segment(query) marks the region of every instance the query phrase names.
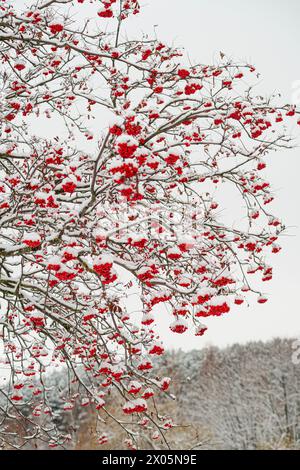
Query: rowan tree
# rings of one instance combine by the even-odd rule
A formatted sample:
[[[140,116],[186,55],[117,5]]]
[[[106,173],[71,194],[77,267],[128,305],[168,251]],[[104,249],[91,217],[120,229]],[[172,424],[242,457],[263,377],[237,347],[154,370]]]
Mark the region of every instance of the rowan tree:
[[[128,448],[136,448],[143,433],[168,445],[166,431],[173,426],[171,419],[156,412],[155,396],[160,393],[169,394],[170,379],[153,374],[153,359],[164,351],[155,322],[159,315],[170,315],[170,334],[182,334],[190,328],[199,338],[206,332],[203,318],[223,315],[247,301],[267,302],[265,282],[272,279],[271,255],[281,251],[276,241],[285,226],[270,210],[274,195],[264,172],[269,154],[292,145],[285,123],[299,115],[294,106],[279,104],[276,95],[266,98],[255,93],[256,71],[251,64],[235,62],[220,53],[219,63],[213,65],[189,64],[184,52],[147,36],[131,39],[126,32],[126,20],[141,10],[137,0],[45,0],[21,2],[2,0],[0,27],[1,84],[0,213],[1,221],[0,250],[1,338],[6,367],[10,369],[8,384],[1,392],[2,441],[18,447],[17,433],[7,432],[6,422],[23,416],[26,439],[48,440],[51,447],[65,445],[69,437],[58,432],[48,402],[44,378],[46,371],[58,366],[67,367],[71,386],[64,408],[67,413],[78,402],[96,408],[102,421],[107,414],[128,433]],[[106,397],[113,388],[122,398],[123,419],[105,409]],[[132,311],[130,299],[137,294],[140,304],[139,311]],[[224,220],[223,211],[229,202],[232,206]],[[106,443],[107,437],[99,436],[100,441]]]

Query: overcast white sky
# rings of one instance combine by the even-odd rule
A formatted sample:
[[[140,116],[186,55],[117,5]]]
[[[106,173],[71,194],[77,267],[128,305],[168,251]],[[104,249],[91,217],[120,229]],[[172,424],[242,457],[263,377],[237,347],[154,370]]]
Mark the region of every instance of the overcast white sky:
[[[159,38],[169,42],[174,40],[175,44],[186,47],[193,62],[211,63],[218,55],[220,50],[233,57],[253,63],[261,74],[261,90],[269,94],[275,90],[281,91],[285,101],[292,102],[293,84],[300,79],[300,62],[299,55],[300,33],[300,2],[296,0],[225,0],[149,0],[143,3],[142,14],[134,18],[134,22],[128,23],[128,30],[132,33],[133,26],[141,31],[153,31],[153,26],[158,25],[155,29]],[[275,153],[269,160],[268,173],[269,178],[277,192],[277,200],[273,206],[278,215],[283,218],[288,228],[286,235],[281,241],[283,248],[281,254],[273,257],[274,272],[274,281],[267,286],[270,297],[269,302],[261,306],[254,301],[250,307],[235,308],[227,317],[206,320],[209,328],[204,337],[198,339],[187,333],[183,335],[171,335],[168,328],[169,318],[161,322],[162,336],[168,347],[181,348],[186,350],[214,344],[222,346],[236,342],[261,339],[266,340],[276,336],[300,336],[300,311],[299,306],[300,294],[299,257],[300,243],[299,231],[300,219],[299,205],[300,183],[300,149]]]

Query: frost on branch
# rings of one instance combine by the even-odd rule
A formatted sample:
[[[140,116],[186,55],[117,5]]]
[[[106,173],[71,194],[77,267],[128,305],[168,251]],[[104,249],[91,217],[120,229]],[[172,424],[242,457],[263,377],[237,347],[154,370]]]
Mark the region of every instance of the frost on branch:
[[[253,299],[261,304],[267,301],[266,282],[272,279],[271,255],[280,252],[278,237],[284,227],[269,209],[274,196],[265,175],[269,152],[291,146],[285,123],[297,119],[298,111],[291,106],[278,104],[275,96],[266,100],[252,92],[256,69],[249,64],[241,64],[222,58],[218,64],[185,66],[184,52],[152,39],[130,39],[123,33],[127,18],[140,12],[137,0],[102,1],[40,0],[23,9],[5,0],[0,5],[1,102],[0,195],[1,236],[0,247],[1,336],[5,366],[10,370],[8,385],[1,393],[9,405],[0,409],[5,418],[22,414],[25,406],[30,436],[49,440],[51,447],[64,444],[66,439],[53,424],[51,428],[38,418],[41,412],[52,418],[44,390],[44,373],[56,366],[67,367],[70,381],[79,391],[66,399],[64,411],[69,412],[77,400],[86,397],[104,421],[108,414],[127,432],[129,448],[137,448],[140,435],[160,436],[167,447],[165,417],[158,415],[153,404],[157,393],[168,393],[170,380],[153,374],[153,358],[165,352],[155,325],[158,315],[170,315],[170,333],[184,334],[188,329],[200,338],[207,329],[202,317],[229,315],[230,309]],[[114,416],[106,409],[106,397],[113,387],[122,396],[123,406]],[[7,434],[4,427],[0,432],[1,439],[9,445],[20,445],[18,438]],[[130,309],[130,296],[139,293],[140,312]],[[146,418],[147,425],[142,427],[140,418]],[[104,433],[98,440],[107,441]],[[82,20],[88,14],[91,21]]]

